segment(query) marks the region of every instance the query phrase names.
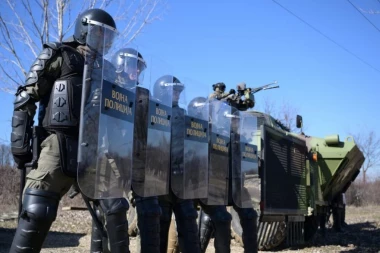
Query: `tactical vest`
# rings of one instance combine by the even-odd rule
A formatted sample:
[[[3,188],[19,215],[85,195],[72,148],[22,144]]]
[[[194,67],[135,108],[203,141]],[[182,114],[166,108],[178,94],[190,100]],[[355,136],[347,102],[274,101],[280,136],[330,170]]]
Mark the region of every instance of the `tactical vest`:
[[[72,135],[77,135],[79,131],[80,110],[81,106],[82,87],[84,64],[84,58],[75,48],[62,44],[55,43],[46,45],[56,51],[56,53],[60,52],[63,58],[63,62],[60,71],[60,77],[55,81],[51,90],[50,95],[40,101],[40,112],[39,119],[42,120],[42,126],[48,130],[58,131]]]

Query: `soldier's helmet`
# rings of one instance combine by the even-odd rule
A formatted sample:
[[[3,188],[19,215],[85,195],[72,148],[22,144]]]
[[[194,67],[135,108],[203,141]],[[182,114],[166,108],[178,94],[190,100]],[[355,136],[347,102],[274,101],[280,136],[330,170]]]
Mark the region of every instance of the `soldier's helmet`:
[[[110,14],[103,10],[94,8],[87,10],[81,14],[78,18],[76,22],[74,34],[74,40],[83,45],[86,44],[91,48],[99,49],[99,43],[103,46],[106,51],[111,47],[113,41],[117,33],[115,21]]]
[[[174,76],[172,75],[164,75],[156,80],[156,81],[153,88],[153,96],[158,99],[162,101],[172,98],[173,104],[174,105],[178,105],[178,103],[179,97],[181,93],[185,88],[184,84],[180,82],[180,80]]]
[[[226,87],[226,86],[223,82],[219,82],[217,83],[212,85],[213,90],[214,90],[215,92],[218,87],[220,91],[223,92],[225,91]]]
[[[208,110],[204,110],[206,105],[207,98],[203,97],[194,97],[196,98],[192,99],[188,105],[187,110],[188,114],[197,118],[204,119],[208,119],[208,115],[205,115],[205,111],[207,114]]]
[[[117,51],[112,58],[112,63],[116,69],[116,72],[124,77],[125,84],[132,83],[137,84],[143,82],[144,76],[144,71],[147,67],[146,63],[142,56],[140,52],[133,48],[125,48]]]

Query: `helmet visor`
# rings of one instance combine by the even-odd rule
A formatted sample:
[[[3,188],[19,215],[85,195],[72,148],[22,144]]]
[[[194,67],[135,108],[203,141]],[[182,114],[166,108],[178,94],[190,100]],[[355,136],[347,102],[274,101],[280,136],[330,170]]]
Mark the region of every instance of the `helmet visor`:
[[[104,56],[109,52],[117,35],[117,31],[115,29],[111,29],[107,26],[101,26],[94,24],[89,24],[88,27],[88,31],[86,39],[86,43],[89,48],[93,51]]]
[[[129,79],[133,80],[137,80],[141,82],[143,81],[143,76],[143,72],[146,68],[146,64],[144,60],[140,57],[137,56],[133,54],[125,53],[121,52],[117,57],[116,62],[116,71],[117,73],[121,73],[123,72],[128,75]]]

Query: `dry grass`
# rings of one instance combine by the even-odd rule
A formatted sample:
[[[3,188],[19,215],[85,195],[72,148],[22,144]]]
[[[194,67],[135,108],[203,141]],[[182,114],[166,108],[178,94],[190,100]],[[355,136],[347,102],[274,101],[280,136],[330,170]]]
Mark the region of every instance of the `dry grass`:
[[[323,237],[318,233],[312,243],[296,249],[284,249],[276,252],[320,252],[380,252],[380,206],[354,207],[351,206],[347,208],[347,216],[346,220],[349,225],[344,233],[336,233],[328,229],[327,237]],[[44,245],[43,253],[50,252],[58,253],[65,252],[89,252],[90,244],[90,239],[91,217],[87,211],[60,211],[56,221],[53,225]],[[8,252],[15,231],[16,221],[10,221],[0,222],[0,252]],[[236,253],[243,253],[243,249],[233,241],[231,241],[231,252]],[[131,252],[136,252],[136,242],[135,238],[131,238],[130,244]],[[213,241],[211,241],[207,253],[215,252],[213,246]]]

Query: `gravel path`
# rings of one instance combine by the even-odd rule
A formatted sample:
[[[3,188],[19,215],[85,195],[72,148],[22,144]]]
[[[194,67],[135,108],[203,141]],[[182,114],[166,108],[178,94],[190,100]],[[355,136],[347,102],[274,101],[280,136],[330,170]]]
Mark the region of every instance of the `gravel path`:
[[[298,249],[284,249],[276,252],[313,252],[317,253],[328,252],[380,252],[380,207],[364,207],[360,208],[352,207],[347,207],[347,216],[346,220],[349,225],[344,233],[335,233],[329,230],[325,238],[318,234],[311,243]],[[89,252],[91,220],[90,216],[87,211],[60,211],[56,221],[53,225],[41,252],[45,253],[49,252],[58,253],[68,252],[73,253]],[[15,230],[16,224],[16,220],[0,219],[0,253],[8,252]],[[231,253],[243,253],[243,249],[232,240],[231,243]],[[132,237],[130,240],[130,248],[132,253],[136,251],[136,239]],[[215,252],[213,245],[213,240],[211,240],[207,253]]]

